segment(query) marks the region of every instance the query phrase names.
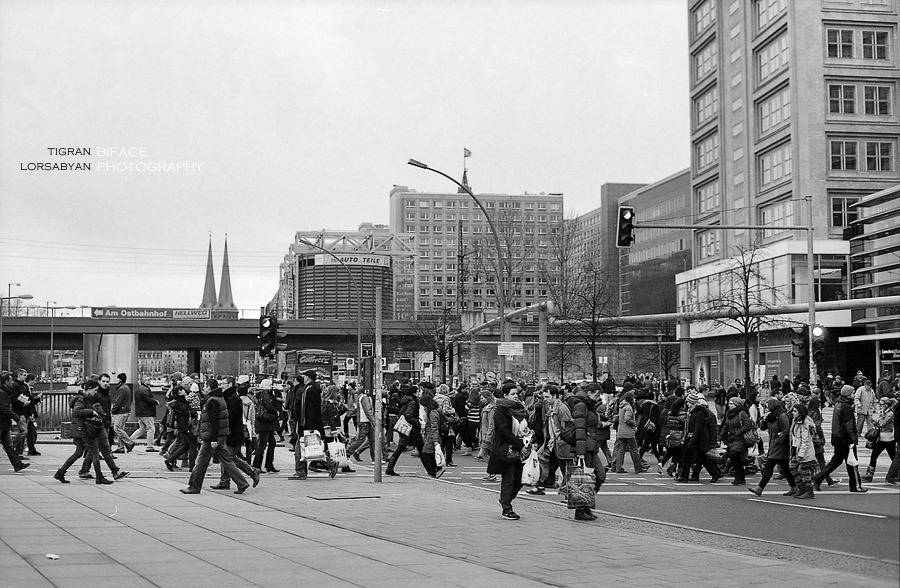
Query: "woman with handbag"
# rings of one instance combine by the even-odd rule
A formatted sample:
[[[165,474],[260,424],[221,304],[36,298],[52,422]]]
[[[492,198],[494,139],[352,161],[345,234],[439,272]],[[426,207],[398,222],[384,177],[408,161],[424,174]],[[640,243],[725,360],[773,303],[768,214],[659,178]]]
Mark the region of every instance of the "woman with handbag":
[[[525,406],[518,400],[518,388],[513,384],[504,384],[502,389],[503,396],[497,399],[494,415],[494,431],[493,445],[487,469],[488,474],[497,474],[501,475],[500,502],[502,509],[501,516],[507,520],[517,520],[521,517],[512,510],[512,501],[522,487],[522,478],[523,464],[520,453],[524,447],[524,440],[513,433],[513,419],[523,422],[526,418]]]
[[[399,417],[394,430],[400,434],[400,439],[394,451],[389,458],[385,474],[392,476],[400,476],[395,470],[396,463],[406,448],[411,446],[415,448],[421,457],[424,441],[422,437],[421,424],[419,417],[419,404],[416,397],[417,388],[413,385],[405,389],[401,388],[403,395],[400,400]],[[355,444],[348,448],[348,453],[359,451]]]
[[[266,378],[261,381],[258,393],[258,401],[254,426],[258,436],[258,444],[253,457],[253,467],[260,470],[263,464],[263,457],[265,452],[265,472],[270,473],[276,473],[280,471],[274,467],[274,456],[276,444],[275,433],[280,427],[278,418],[279,412],[279,407],[272,392],[272,379]]]
[[[725,414],[725,420],[720,432],[720,439],[727,445],[726,464],[723,469],[727,470],[729,460],[734,472],[733,485],[742,485],[746,483],[744,464],[744,457],[750,446],[755,445],[755,438],[753,443],[748,444],[745,435],[753,432],[753,426],[740,398],[733,397],[728,400],[728,409]]]
[[[782,495],[787,496],[793,496],[797,490],[796,482],[790,470],[789,462],[790,450],[790,426],[788,416],[784,414],[783,406],[777,398],[770,398],[767,402],[768,414],[763,421],[769,436],[769,449],[767,454],[765,467],[758,485],[747,490],[761,497],[765,487],[770,480],[776,466],[780,466],[790,486],[790,490]]]
[[[896,400],[886,396],[880,399],[878,403],[879,410],[874,429],[870,429],[866,434],[867,440],[873,430],[877,432],[871,437],[875,438],[867,442],[867,446],[871,443],[872,452],[866,473],[862,477],[863,482],[872,482],[876,469],[877,459],[885,448],[892,462],[896,455],[896,448],[894,428],[894,412],[893,407]]]
[[[659,464],[660,471],[665,466],[670,459],[672,463],[666,469],[666,473],[671,477],[673,477],[681,462],[686,418],[684,411],[685,402],[683,396],[676,396],[667,417],[666,427],[668,432],[665,438],[665,442],[666,452]]]
[[[814,493],[813,478],[816,474],[817,466],[813,441],[816,429],[815,424],[812,419],[808,417],[808,410],[806,405],[799,403],[792,408],[791,427],[791,449],[792,461],[796,461],[798,474],[797,489],[793,496],[799,499],[814,499]]]
[[[419,457],[428,475],[434,478],[440,478],[444,471],[443,467],[439,467],[436,461],[436,454],[440,446],[440,414],[439,407],[430,389],[423,389],[418,402],[425,412],[426,416],[422,430],[423,443],[419,450]]]

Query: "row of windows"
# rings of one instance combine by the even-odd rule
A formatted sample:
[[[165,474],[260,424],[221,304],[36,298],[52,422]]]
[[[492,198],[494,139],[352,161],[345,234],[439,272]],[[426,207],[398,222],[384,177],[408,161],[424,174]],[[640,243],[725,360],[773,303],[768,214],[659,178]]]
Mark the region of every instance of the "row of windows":
[[[630,264],[638,264],[653,259],[663,258],[685,249],[685,239],[679,239],[658,244],[651,247],[639,249],[630,253],[628,257]]]
[[[829,169],[833,171],[866,171],[889,172],[894,170],[894,143],[889,141],[863,141],[865,157],[859,157],[859,141],[853,140],[830,140],[829,145],[830,160]]]
[[[781,35],[771,42],[759,50],[757,57],[757,66],[758,80],[761,82],[772,77],[787,67],[789,60],[789,50],[787,33]]]
[[[838,28],[830,28],[826,30],[827,46],[827,58],[839,59],[890,60],[889,41],[890,36],[888,31],[882,30],[862,30]]]
[[[764,189],[781,182],[790,177],[792,170],[792,166],[791,143],[785,143],[761,155],[759,159],[760,188]]]
[[[532,202],[500,201],[499,204],[495,201],[485,201],[484,206],[488,209],[493,209],[497,207],[505,209],[543,210],[560,211],[560,203]],[[441,208],[466,210],[470,208],[469,201],[453,201],[433,200],[435,201],[407,199],[405,202],[405,208],[409,209],[424,208],[443,209]],[[476,204],[472,203],[471,208],[477,208]]]
[[[445,220],[443,213],[411,212],[406,212],[406,221],[427,221],[431,220],[438,221],[468,221],[470,217],[466,214],[460,214],[458,218],[456,214],[452,213],[447,213]],[[535,215],[531,214],[527,214],[523,216],[515,215],[508,219],[513,222],[522,222],[524,217],[524,222],[560,222],[561,219],[560,215],[551,215],[541,214]],[[477,213],[472,214],[472,221],[484,222],[483,214]]]
[[[834,83],[828,85],[828,95],[829,101],[828,112],[832,114],[862,114],[880,116],[891,116],[893,87],[889,85],[876,85],[845,83]],[[861,112],[858,105],[858,98],[861,94],[863,107]],[[858,92],[861,86],[862,92]]]

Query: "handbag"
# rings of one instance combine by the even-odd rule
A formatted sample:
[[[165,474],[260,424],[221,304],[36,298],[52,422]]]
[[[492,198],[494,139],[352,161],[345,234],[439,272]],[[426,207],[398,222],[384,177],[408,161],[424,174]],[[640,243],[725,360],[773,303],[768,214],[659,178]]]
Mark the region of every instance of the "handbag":
[[[90,419],[84,419],[84,424],[83,429],[86,437],[90,438],[94,438],[98,437],[101,433],[103,429],[103,425],[102,421],[98,420]]]
[[[671,430],[666,439],[666,447],[672,449],[681,448],[683,444],[683,431],[677,430]]]
[[[528,458],[525,461],[522,473],[522,484],[534,486],[540,482],[541,476],[541,469],[537,451],[532,451]]]
[[[745,443],[748,447],[756,446],[759,440],[758,434],[755,429],[752,428],[743,434],[743,439]]]
[[[436,464],[438,468],[442,468],[446,466],[446,457],[439,443],[435,443],[435,458]]]
[[[595,492],[595,483],[594,474],[590,474],[585,471],[585,465],[583,457],[579,457],[577,465],[567,467],[566,499],[568,509],[594,508],[596,503]]]
[[[394,425],[394,430],[399,433],[405,436],[409,436],[411,433],[413,428],[411,424],[405,419],[405,415],[401,415],[398,419]]]
[[[868,429],[864,436],[866,440],[873,443],[878,441],[880,432],[880,428],[876,426]]]

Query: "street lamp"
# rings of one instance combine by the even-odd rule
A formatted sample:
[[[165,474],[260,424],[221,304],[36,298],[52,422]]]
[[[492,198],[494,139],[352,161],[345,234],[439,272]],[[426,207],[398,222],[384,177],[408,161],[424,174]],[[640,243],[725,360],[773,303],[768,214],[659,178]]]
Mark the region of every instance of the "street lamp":
[[[33,296],[29,294],[21,294],[23,295],[0,297],[0,368],[2,368],[2,336],[3,328],[2,324],[3,316],[3,301],[20,300],[28,300],[33,298]],[[11,372],[11,360],[8,353],[8,366]],[[17,284],[10,284],[13,285],[19,285]]]
[[[658,346],[659,370],[659,375],[660,391],[662,390],[663,376],[663,367],[662,348],[662,344],[664,333],[658,332],[656,334]]]
[[[444,172],[430,167],[426,164],[410,158],[407,164],[433,172],[446,178],[454,183],[462,190],[470,196],[485,216],[490,228],[493,238],[497,260],[494,266],[497,292],[500,309],[499,316],[500,340],[502,344],[506,339],[506,304],[505,287],[503,283],[503,274],[501,266],[503,258],[498,232],[490,215],[480,201],[469,188]],[[499,355],[501,378],[502,381],[506,376],[506,355]]]
[[[72,306],[49,306],[57,303],[54,301],[52,302],[48,301],[46,308],[50,315],[50,374],[49,393],[52,394],[53,390],[53,386],[56,363],[54,356],[54,325],[55,311],[63,309],[74,310],[78,307]]]
[[[361,335],[362,313],[362,305],[361,290],[352,273],[344,262],[333,252],[302,238],[296,239],[304,245],[318,250],[332,256],[344,269],[347,273],[356,292],[357,304],[357,345],[356,354],[358,358],[361,357],[361,346],[362,340]],[[358,365],[357,377],[359,378],[360,368]]]

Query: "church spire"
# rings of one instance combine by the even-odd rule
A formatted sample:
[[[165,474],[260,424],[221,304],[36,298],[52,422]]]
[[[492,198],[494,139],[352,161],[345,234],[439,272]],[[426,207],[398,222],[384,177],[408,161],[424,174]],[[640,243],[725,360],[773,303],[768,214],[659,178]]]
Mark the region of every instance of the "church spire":
[[[203,299],[199,308],[214,308],[217,302],[214,278],[212,250],[211,237],[210,235],[206,274]]]
[[[221,310],[237,310],[233,300],[230,276],[227,241],[227,235],[226,235],[224,248],[224,252],[218,301],[214,308]]]

